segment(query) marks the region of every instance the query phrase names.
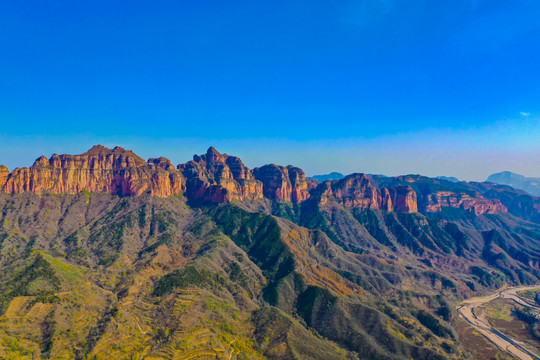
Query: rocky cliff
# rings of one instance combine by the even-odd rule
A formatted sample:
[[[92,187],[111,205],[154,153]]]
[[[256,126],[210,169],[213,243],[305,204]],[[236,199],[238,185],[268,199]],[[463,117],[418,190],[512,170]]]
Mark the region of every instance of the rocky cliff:
[[[342,179],[320,183],[306,177],[302,169],[292,166],[267,165],[251,170],[238,157],[222,154],[211,146],[204,155],[194,155],[193,160],[175,167],[169,159],[162,157],[144,160],[131,151],[118,147],[110,149],[98,144],[82,155],[54,155],[50,158],[40,156],[30,168],[16,168],[11,174],[6,166],[0,166],[0,189],[7,193],[20,193],[24,192],[62,194],[75,194],[83,191],[114,194],[122,196],[136,196],[147,193],[163,198],[175,194],[185,194],[191,201],[220,203],[235,201],[251,201],[266,198],[272,200],[300,203],[313,196],[323,204],[330,200],[335,201],[348,208],[375,209],[408,213],[423,212],[438,212],[447,206],[481,214],[498,214],[507,212],[507,208],[496,196],[488,195],[487,189],[472,184],[462,183],[458,184],[439,179],[433,179],[417,175],[410,175],[395,177],[371,176],[363,174],[352,174]],[[539,212],[534,210],[531,219]],[[486,192],[486,198],[480,193]]]
[[[413,213],[418,211],[417,193],[413,190],[411,186],[406,185],[404,186],[398,186],[388,189],[388,191],[392,200],[392,206],[394,211],[404,212],[409,213]]]
[[[417,208],[419,212],[438,212],[445,208],[456,208],[467,211],[471,211],[478,215],[485,214],[502,214],[508,212],[507,207],[495,196],[487,196],[492,187],[488,184],[482,187],[476,183],[456,182],[438,178],[430,178],[419,175],[408,175],[393,177],[388,177],[373,175],[368,176],[374,186],[380,188],[397,189],[394,191],[405,192],[399,187],[407,187],[409,195],[404,197],[400,196],[396,198],[405,200],[410,204],[416,203]],[[395,201],[394,200],[393,204],[396,211],[400,211]],[[415,196],[410,192],[415,192]],[[411,207],[407,204],[406,208]]]
[[[478,215],[485,214],[501,214],[507,212],[507,208],[497,199],[488,199],[478,193],[455,190],[437,191],[433,189],[437,187],[427,187],[422,184],[418,184],[413,177],[399,177],[387,182],[386,186],[376,186],[370,181],[371,177],[364,174],[353,174],[337,181],[327,181],[319,185],[313,193],[323,204],[331,199],[348,208],[369,209],[376,209],[408,213],[423,212],[438,212],[447,207],[456,208],[473,212]]]
[[[76,155],[59,155],[55,154],[49,159],[43,156],[37,159],[30,168],[17,168],[8,176],[3,186],[3,191],[9,193],[16,193],[31,192],[39,194],[47,193],[56,194],[75,194],[83,191],[114,194],[122,196],[133,195],[139,195],[146,193],[163,197],[184,192],[184,187],[182,177],[179,171],[172,169],[166,169],[153,163],[148,163],[132,152],[119,147],[112,149],[97,145],[84,154]]]
[[[434,212],[441,211],[441,208],[446,207],[460,208],[464,210],[473,211],[478,215],[483,214],[497,214],[506,213],[507,211],[506,207],[497,199],[487,199],[479,195],[473,197],[465,193],[445,191],[439,191],[426,196],[426,200],[425,211],[430,212]]]
[[[4,186],[10,173],[9,169],[5,166],[4,165],[0,165],[0,189],[3,189]]]
[[[410,186],[398,186],[394,188],[378,188],[373,186],[368,176],[359,173],[352,174],[338,181],[327,181],[321,184],[316,188],[315,193],[323,204],[332,199],[349,208],[370,209],[379,209],[387,211],[397,211],[410,213],[418,211],[416,193]]]
[[[195,155],[192,161],[178,165],[178,169],[184,174],[187,182],[187,196],[193,200],[215,202],[229,202],[235,200],[243,201],[246,200],[254,200],[263,198],[263,185],[260,181],[256,180],[251,170],[246,167],[238,157],[231,156],[219,153],[214,147],[210,147],[205,155]]]
[[[287,167],[270,164],[253,170],[256,179],[262,182],[264,196],[269,199],[299,203],[309,198],[309,185],[303,170],[289,165]]]

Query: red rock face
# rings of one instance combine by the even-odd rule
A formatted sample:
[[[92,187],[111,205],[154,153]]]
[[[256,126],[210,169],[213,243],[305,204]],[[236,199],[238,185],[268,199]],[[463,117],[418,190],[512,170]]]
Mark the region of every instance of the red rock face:
[[[417,194],[411,185],[418,189],[423,188],[415,182],[421,181],[428,185],[433,185],[431,179],[416,175],[396,177],[388,188],[374,186],[366,174],[353,174],[337,181],[328,181],[321,184],[307,178],[301,169],[291,166],[266,165],[252,171],[244,165],[239,158],[220,153],[211,146],[205,155],[195,156],[192,160],[175,168],[169,159],[163,157],[144,160],[132,152],[119,147],[111,149],[98,145],[81,155],[54,155],[49,159],[42,156],[29,168],[17,168],[11,174],[5,166],[0,166],[0,190],[9,193],[21,193],[25,192],[61,194],[75,194],[83,191],[114,194],[125,196],[137,196],[146,193],[162,197],[184,193],[192,200],[211,202],[250,201],[264,198],[299,203],[309,198],[311,191],[322,204],[332,200],[350,208],[373,209],[411,213],[418,212],[436,212],[445,207],[452,207],[475,212],[477,215],[507,213],[506,207],[498,200],[485,198],[479,194],[450,191],[427,190]]]
[[[376,188],[365,174],[353,174],[337,181],[328,181],[318,186],[316,192],[324,205],[330,199],[336,200],[344,206],[349,208],[370,209],[374,210],[379,209],[387,211],[396,211],[410,213],[418,212],[418,208],[416,192],[409,186],[398,186],[390,188]]]
[[[176,168],[175,167],[170,160],[164,157],[159,157],[161,158],[152,158],[147,161],[147,162],[150,166],[154,166],[165,170],[173,170]]]
[[[83,191],[116,194],[123,196],[130,195],[140,195],[147,192],[154,195],[163,197],[183,192],[183,183],[181,175],[176,169],[166,170],[161,167],[147,164],[144,160],[132,152],[119,147],[111,149],[98,145],[82,155],[54,155],[49,159],[42,156],[29,168],[17,168],[9,176],[3,187],[3,191],[9,193],[21,193],[25,192],[61,194],[75,194]]]
[[[379,189],[375,188],[365,174],[352,174],[340,180],[331,182],[327,181],[317,187],[318,192],[322,191],[321,196],[321,202],[325,203],[328,199],[333,198],[340,202],[345,207],[365,209],[381,209],[382,199]]]
[[[427,196],[425,211],[430,212],[434,212],[441,211],[441,207],[448,207],[459,208],[465,210],[474,211],[477,215],[484,214],[499,214],[507,212],[507,208],[497,199],[487,199],[478,194],[474,198],[465,193],[445,191],[439,191]]]
[[[288,171],[290,180],[293,188],[291,202],[299,203],[309,198],[310,196],[309,189],[310,191],[310,185],[306,178],[304,171],[302,169],[292,166],[287,166]]]
[[[4,165],[0,165],[0,190],[2,189],[7,181],[7,179],[10,173],[9,169],[5,166]]]
[[[447,207],[458,208],[463,210],[472,211],[478,215],[485,214],[502,214],[507,212],[507,208],[497,199],[487,199],[479,193],[474,191],[465,192],[457,188],[456,189],[440,190],[436,188],[442,186],[447,187],[447,185],[441,184],[441,180],[432,179],[419,175],[406,175],[393,178],[393,181],[404,182],[412,184],[418,189],[424,189],[416,195],[419,205],[420,211],[425,212],[438,212]],[[412,204],[412,199],[409,200]]]
[[[346,207],[364,209],[380,209],[388,211],[393,211],[395,202],[398,195],[395,191],[392,194],[388,189],[384,188],[380,189],[373,186],[368,177],[364,174],[352,174],[340,180],[334,181],[327,181],[319,185],[315,191],[320,200],[323,204],[332,199],[337,201]]]
[[[262,182],[263,186],[263,192],[265,197],[273,200],[286,201],[298,203],[303,201],[309,198],[309,185],[304,172],[300,169],[296,167],[290,166],[285,167],[271,164],[253,170],[256,179]]]
[[[246,167],[239,158],[219,153],[215,148],[210,147],[205,155],[195,155],[192,161],[178,166],[178,169],[182,172],[186,179],[187,183],[187,196],[195,200],[214,202],[229,202],[235,200],[243,201],[246,200],[254,200],[263,198],[263,187],[261,182],[255,179],[251,170]]]
[[[388,189],[390,196],[392,200],[393,210],[398,212],[413,213],[418,212],[418,208],[417,195],[415,191],[411,187],[407,185],[408,186],[399,186]]]

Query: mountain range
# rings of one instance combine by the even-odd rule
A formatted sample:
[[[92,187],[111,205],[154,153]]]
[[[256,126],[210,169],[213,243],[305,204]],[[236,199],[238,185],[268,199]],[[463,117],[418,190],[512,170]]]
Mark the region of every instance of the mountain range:
[[[22,359],[405,359],[481,359],[499,351],[469,329],[455,313],[454,305],[463,299],[509,284],[538,284],[540,277],[540,199],[521,190],[489,182],[456,182],[416,175],[390,177],[357,173],[321,182],[306,177],[302,168],[272,164],[249,170],[238,157],[222,154],[212,147],[185,164],[174,165],[164,157],[145,160],[120,146],[112,149],[97,145],[84,154],[41,157],[30,167],[10,170],[0,166],[0,357]]]
[[[535,196],[540,196],[540,178],[527,177],[514,173],[507,171],[502,172],[490,175],[486,181],[494,183],[508,185],[513,187],[517,189],[523,190]]]
[[[323,182],[329,180],[339,180],[345,177],[346,176],[341,173],[337,172],[330,172],[332,173],[321,175],[315,175],[311,177],[313,179],[319,182]]]
[[[451,177],[445,176],[438,176],[437,179],[448,180],[446,181],[455,182],[459,182],[460,180],[458,178],[450,176]]]
[[[317,180],[319,182],[323,182],[329,180],[339,180],[345,177],[346,176],[341,173],[337,172],[330,172],[332,173],[321,175],[314,175],[310,178]],[[441,176],[439,176],[435,178],[437,179],[446,180],[452,182],[459,182],[460,180],[455,177]]]

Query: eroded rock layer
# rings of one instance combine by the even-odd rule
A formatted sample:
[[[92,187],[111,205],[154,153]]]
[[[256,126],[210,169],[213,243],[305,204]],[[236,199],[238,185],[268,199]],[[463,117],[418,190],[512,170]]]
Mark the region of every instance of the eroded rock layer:
[[[191,201],[220,203],[235,201],[250,201],[262,199],[300,203],[311,197],[323,204],[333,200],[346,208],[373,209],[408,213],[423,212],[438,212],[445,208],[457,208],[479,214],[498,214],[507,212],[506,206],[498,199],[491,196],[484,197],[473,185],[462,184],[450,189],[439,180],[415,175],[409,175],[392,178],[359,174],[353,174],[339,180],[320,183],[312,179],[308,179],[302,169],[292,166],[267,165],[251,170],[237,157],[219,153],[213,146],[203,155],[194,155],[193,160],[175,167],[169,159],[162,157],[144,160],[131,151],[118,147],[111,149],[98,145],[82,155],[54,155],[49,158],[42,156],[29,168],[16,168],[11,174],[6,166],[0,166],[0,190],[11,194],[29,192],[40,194],[75,194],[83,191],[114,194],[122,196],[137,196],[147,193],[161,197],[177,194],[186,195]]]
[[[299,168],[290,165],[286,167],[270,164],[253,170],[256,179],[262,182],[264,196],[269,199],[299,203],[309,198],[309,185],[303,170]]]
[[[263,186],[261,182],[255,179],[251,170],[245,166],[239,158],[219,153],[214,147],[210,147],[205,155],[195,155],[193,159],[185,164],[181,164],[177,167],[184,175],[187,181],[187,195],[192,199],[200,201],[221,202],[229,202],[235,200],[243,201],[246,200],[255,200],[263,198]]]
[[[409,186],[398,186],[390,189],[384,188],[378,188],[372,185],[368,177],[364,174],[352,174],[340,180],[334,181],[327,181],[318,186],[315,191],[323,204],[332,199],[349,208],[370,209],[374,210],[379,209],[387,211],[397,211],[410,213],[418,211],[416,192]]]
[[[98,145],[83,154],[77,155],[59,155],[55,154],[49,159],[43,156],[37,159],[30,168],[16,168],[7,178],[3,186],[3,191],[9,193],[16,193],[31,192],[39,194],[47,193],[56,194],[75,194],[83,191],[114,194],[123,196],[147,193],[162,197],[180,193],[184,190],[181,173],[173,168],[168,170],[153,164],[149,164],[131,151],[118,147],[111,149]]]
[[[430,212],[438,212],[444,207],[450,207],[473,211],[477,214],[496,214],[505,213],[507,210],[505,206],[497,199],[488,199],[477,195],[473,197],[466,193],[445,191],[440,191],[426,196],[427,203],[425,207],[425,211]]]
[[[4,186],[10,173],[9,169],[5,166],[4,165],[0,165],[0,189],[3,189]]]

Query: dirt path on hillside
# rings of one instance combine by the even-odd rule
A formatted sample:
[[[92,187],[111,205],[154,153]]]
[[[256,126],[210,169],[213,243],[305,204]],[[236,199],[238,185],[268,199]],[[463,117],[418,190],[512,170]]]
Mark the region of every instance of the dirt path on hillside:
[[[540,285],[534,286],[523,286],[503,289],[492,295],[481,297],[477,297],[466,300],[457,306],[457,310],[460,315],[479,332],[501,349],[513,355],[522,360],[540,360],[540,357],[522,346],[522,342],[517,339],[514,339],[502,333],[490,325],[486,318],[475,315],[475,308],[498,298],[504,298],[511,299],[520,305],[527,306],[540,310],[536,304],[532,304],[527,300],[522,298],[517,295],[519,291],[536,289],[540,289]]]

